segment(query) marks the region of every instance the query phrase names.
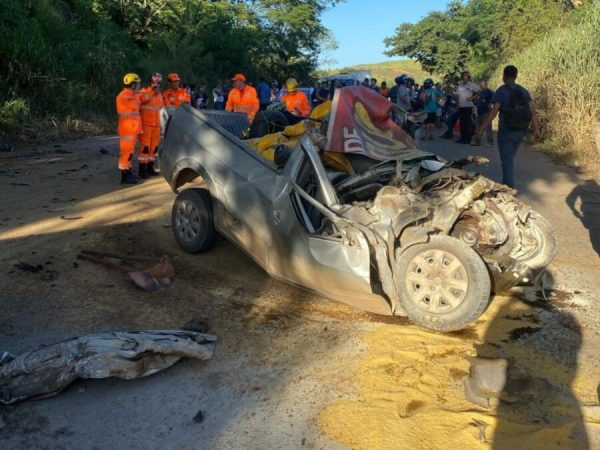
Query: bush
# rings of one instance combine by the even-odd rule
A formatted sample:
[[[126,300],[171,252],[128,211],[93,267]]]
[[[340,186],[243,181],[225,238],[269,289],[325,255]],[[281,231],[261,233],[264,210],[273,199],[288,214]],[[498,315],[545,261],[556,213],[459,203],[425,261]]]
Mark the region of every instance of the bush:
[[[28,118],[30,114],[27,102],[22,98],[14,98],[4,102],[0,107],[0,135],[14,135],[17,131]]]
[[[532,94],[535,106],[539,113],[547,149],[573,165],[584,167],[595,176],[600,176],[600,159],[594,145],[593,130],[600,125],[600,34],[597,29],[600,22],[600,5],[596,4],[582,10],[577,22],[568,27],[556,30],[506,62],[519,68],[519,83],[529,89]],[[501,84],[502,66],[492,80],[497,84]]]

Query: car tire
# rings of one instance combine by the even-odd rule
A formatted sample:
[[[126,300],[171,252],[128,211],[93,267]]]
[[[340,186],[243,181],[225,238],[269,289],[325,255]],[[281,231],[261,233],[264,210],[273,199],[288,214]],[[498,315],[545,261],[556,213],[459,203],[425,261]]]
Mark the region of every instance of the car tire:
[[[269,134],[283,131],[286,126],[290,125],[290,122],[284,113],[277,111],[271,111],[267,110],[265,111],[260,111],[256,116],[250,127],[249,134],[249,138],[259,138]]]
[[[183,250],[189,253],[197,253],[207,251],[214,247],[218,237],[218,234],[214,226],[214,222],[212,200],[208,190],[200,188],[191,188],[185,190],[178,194],[173,205],[172,212],[172,228],[176,240]]]
[[[395,275],[400,303],[411,320],[418,325],[436,331],[450,331],[462,329],[476,320],[485,310],[489,302],[491,291],[491,280],[485,263],[473,249],[457,239],[447,236],[433,236],[428,243],[416,244],[408,248],[398,257],[395,267]]]

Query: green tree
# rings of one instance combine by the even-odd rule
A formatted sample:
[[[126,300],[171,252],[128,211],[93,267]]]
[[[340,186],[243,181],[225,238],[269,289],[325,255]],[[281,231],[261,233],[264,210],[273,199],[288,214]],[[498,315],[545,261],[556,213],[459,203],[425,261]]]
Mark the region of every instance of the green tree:
[[[444,74],[448,80],[456,79],[461,71],[468,67],[476,77],[488,77],[499,64],[509,56],[517,53],[556,27],[562,26],[570,20],[570,14],[574,8],[573,2],[566,0],[470,0],[464,1],[454,0],[448,4],[446,10],[432,12],[415,24],[403,23],[396,30],[396,34],[385,39],[385,43],[388,48],[387,54],[391,56],[407,56],[418,60],[426,71]]]
[[[0,127],[22,123],[22,114],[31,114],[37,117],[83,117],[95,115],[110,117],[114,114],[114,97],[120,88],[122,74],[135,71],[145,78],[153,71],[169,72],[177,70],[188,83],[211,82],[229,77],[236,72],[243,72],[253,79],[261,75],[282,79],[291,76],[307,82],[317,65],[320,50],[327,42],[327,31],[319,19],[324,10],[335,5],[338,0],[0,0],[0,118]]]

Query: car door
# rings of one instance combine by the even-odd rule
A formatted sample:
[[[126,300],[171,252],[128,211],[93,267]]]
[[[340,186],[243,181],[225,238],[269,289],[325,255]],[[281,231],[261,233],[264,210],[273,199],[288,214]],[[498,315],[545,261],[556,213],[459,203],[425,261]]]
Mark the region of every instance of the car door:
[[[273,202],[273,220],[277,228],[269,253],[268,264],[270,274],[290,282],[301,285],[331,298],[349,297],[353,296],[357,298],[368,296],[372,294],[370,274],[370,253],[366,240],[358,230],[353,230],[352,234],[354,238],[352,243],[346,238],[336,223],[348,226],[348,222],[340,218],[335,212],[338,201],[315,147],[306,135],[282,171],[278,175],[282,188]]]

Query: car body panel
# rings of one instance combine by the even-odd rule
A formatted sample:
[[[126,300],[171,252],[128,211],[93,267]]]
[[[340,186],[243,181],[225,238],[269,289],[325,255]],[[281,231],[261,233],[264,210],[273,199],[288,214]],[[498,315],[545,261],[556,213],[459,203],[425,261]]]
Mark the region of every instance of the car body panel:
[[[286,166],[286,170],[279,171],[244,143],[230,134],[199,111],[184,105],[175,112],[170,124],[160,156],[161,171],[175,192],[180,188],[178,178],[188,170],[194,171],[203,179],[213,198],[215,226],[220,233],[243,250],[274,278],[299,286],[329,298],[340,299],[345,302],[379,314],[391,314],[386,298],[373,293],[371,286],[369,249],[366,240],[358,238],[361,245],[351,245],[340,238],[327,238],[309,233],[301,224],[293,208],[293,178],[302,162],[313,164],[318,174],[329,205],[337,203],[334,191],[315,152],[296,153]]]

